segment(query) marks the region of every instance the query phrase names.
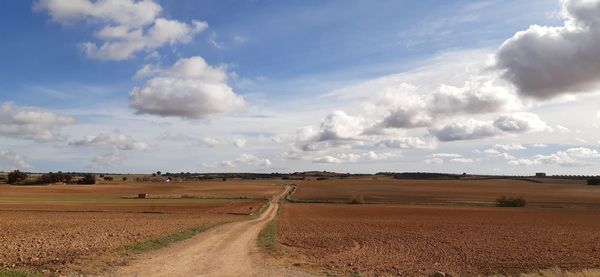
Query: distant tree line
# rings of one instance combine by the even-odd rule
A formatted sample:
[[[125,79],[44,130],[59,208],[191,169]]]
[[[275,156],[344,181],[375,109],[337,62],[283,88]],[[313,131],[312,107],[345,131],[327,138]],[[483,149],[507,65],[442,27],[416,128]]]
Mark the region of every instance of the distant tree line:
[[[88,173],[64,173],[60,171],[55,173],[51,172],[40,175],[37,179],[30,179],[28,174],[20,171],[16,170],[9,173],[7,177],[7,183],[10,184],[31,185],[48,184],[57,183],[61,182],[69,184],[96,184],[96,178],[94,174]]]

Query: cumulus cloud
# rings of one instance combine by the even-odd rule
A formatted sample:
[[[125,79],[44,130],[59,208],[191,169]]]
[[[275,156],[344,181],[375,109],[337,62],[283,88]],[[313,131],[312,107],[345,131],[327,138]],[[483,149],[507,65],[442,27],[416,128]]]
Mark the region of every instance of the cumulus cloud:
[[[194,35],[204,30],[209,26],[206,22],[194,20],[190,23],[186,23],[159,17],[163,7],[151,0],[136,1],[132,0],[100,0],[96,1],[82,0],[40,0],[34,4],[34,11],[47,11],[54,21],[67,24],[82,20],[93,23],[106,24],[95,35],[99,42],[86,42],[81,44],[81,48],[89,58],[105,60],[124,60],[133,57],[137,52],[144,51],[151,53],[164,45],[190,42]]]
[[[473,163],[474,161],[473,159],[469,158],[453,158],[449,160],[450,162],[461,163]]]
[[[373,161],[382,160],[386,160],[401,156],[399,152],[380,152],[368,151],[370,152],[358,153],[344,153],[336,155],[327,155],[320,157],[314,158],[313,163],[333,164],[350,163],[356,163],[362,161],[366,161],[370,160]]]
[[[517,97],[509,91],[506,87],[497,85],[491,80],[473,80],[465,83],[464,87],[457,87],[443,84],[439,88],[433,95],[430,106],[433,114],[442,115],[454,115],[463,113],[472,114],[481,114],[514,110],[521,108],[521,104]]]
[[[4,170],[23,169],[30,168],[31,166],[25,159],[25,158],[19,155],[12,151],[8,150],[0,150],[0,167]]]
[[[520,133],[537,132],[548,131],[552,130],[544,121],[540,119],[538,115],[532,113],[523,112],[519,113],[515,113],[510,115],[501,116],[494,121],[494,126],[501,130],[505,132]]]
[[[446,141],[469,140],[478,139],[495,136],[508,133],[529,133],[549,131],[553,129],[549,126],[534,113],[521,112],[508,115],[500,116],[492,121],[485,121],[473,119],[464,120],[459,122],[454,122],[444,126],[431,128],[429,132],[442,141]]]
[[[91,164],[89,164],[89,167],[96,168],[108,168],[121,165],[124,161],[126,158],[125,156],[117,152],[109,152],[111,153],[106,153],[95,156],[91,159]]]
[[[501,149],[505,151],[514,150],[522,150],[527,149],[526,147],[519,143],[510,143],[508,144],[496,144],[492,147],[499,149]]]
[[[440,158],[428,158],[430,159],[426,159],[425,158],[424,163],[429,164],[443,164],[444,162],[444,160]]]
[[[141,151],[148,150],[151,148],[149,144],[145,142],[137,140],[130,136],[117,132],[108,134],[102,133],[95,135],[87,136],[80,140],[73,141],[68,144],[78,146],[84,146],[106,148],[112,148],[120,150],[137,150]]]
[[[554,164],[562,166],[585,166],[590,164],[589,159],[595,159],[600,158],[600,154],[597,150],[583,147],[576,148],[571,148],[553,153],[548,155],[536,155],[529,159],[518,159],[509,161],[509,164],[514,165],[531,165],[550,164]]]
[[[446,141],[469,140],[495,136],[498,132],[491,121],[483,121],[472,119],[470,119],[465,121],[452,123],[443,127],[430,130],[430,132],[434,135],[441,141]]]
[[[294,138],[294,144],[300,149],[304,151],[319,151],[330,147],[350,144],[358,142],[364,138],[362,137],[364,129],[364,119],[360,117],[354,117],[342,111],[333,111],[323,118],[318,129],[312,126],[306,126],[297,129]]]
[[[270,167],[272,164],[270,160],[265,158],[260,158],[251,154],[243,154],[237,158],[233,160],[226,160],[221,162],[220,165],[224,167],[237,167],[241,165],[245,165],[261,167]]]
[[[503,71],[503,77],[515,85],[520,94],[540,99],[547,99],[566,93],[585,92],[597,87],[600,80],[600,53],[597,48],[600,43],[600,0],[562,0],[562,14],[565,20],[564,25],[556,27],[534,25],[523,31],[518,32],[511,38],[504,42],[496,54],[496,67]]]
[[[172,116],[193,119],[204,118],[212,114],[234,112],[244,107],[244,99],[235,93],[231,87],[226,83],[226,71],[222,68],[216,68],[208,65],[202,57],[198,56],[179,60],[169,68],[158,68],[152,72],[153,78],[146,81],[144,85],[136,87],[129,93],[130,106],[136,109],[139,114],[152,114],[165,117]]]
[[[436,146],[435,140],[427,138],[411,137],[399,137],[395,138],[384,139],[378,142],[376,145],[383,145],[389,148],[406,149],[434,149]]]
[[[59,133],[59,129],[64,126],[73,124],[76,121],[70,117],[61,115],[38,108],[30,107],[18,107],[9,102],[0,103],[0,136],[17,139],[21,139],[32,140],[38,142],[44,142],[62,140],[66,137]]]
[[[234,139],[233,144],[235,146],[238,148],[242,148],[246,146],[247,140],[244,138],[237,138],[239,139]]]
[[[566,133],[570,132],[570,129],[564,126],[560,125],[556,125],[555,127],[557,131],[557,132],[562,133]]]

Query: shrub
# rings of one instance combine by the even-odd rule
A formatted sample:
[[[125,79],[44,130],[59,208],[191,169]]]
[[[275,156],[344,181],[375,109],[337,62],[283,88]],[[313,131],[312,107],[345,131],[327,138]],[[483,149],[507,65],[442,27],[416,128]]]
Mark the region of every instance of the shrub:
[[[85,174],[82,179],[77,183],[82,184],[95,184],[96,182],[96,177],[92,174]]]
[[[10,172],[7,177],[7,183],[9,184],[13,184],[18,182],[23,181],[28,178],[27,174],[17,170]]]
[[[114,178],[110,176],[106,176],[102,178],[105,180],[103,181],[113,181],[114,179]]]
[[[523,207],[527,205],[527,203],[525,199],[521,197],[510,197],[502,196],[496,200],[497,204],[495,204],[499,207]]]
[[[46,183],[48,184],[60,182],[68,183],[72,180],[73,176],[71,174],[59,172],[55,173],[49,172],[51,173],[44,174],[39,177],[38,181],[42,183]]]
[[[600,185],[600,178],[592,178],[587,180],[587,185],[593,185],[595,186]]]
[[[365,204],[364,196],[362,195],[355,195],[346,203],[351,204]]]
[[[128,179],[128,177],[124,176],[123,178],[122,176],[122,181],[127,181]]]

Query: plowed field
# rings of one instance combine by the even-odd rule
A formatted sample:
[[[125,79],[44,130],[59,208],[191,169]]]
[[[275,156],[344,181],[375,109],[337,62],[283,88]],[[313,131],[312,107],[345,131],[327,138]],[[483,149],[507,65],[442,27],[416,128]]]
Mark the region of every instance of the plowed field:
[[[319,271],[348,274],[359,271],[364,276],[428,276],[436,271],[452,272],[457,276],[475,276],[499,273],[515,274],[553,267],[560,267],[568,269],[599,268],[600,262],[600,211],[588,209],[491,208],[410,206],[400,205],[350,205],[328,204],[286,204],[283,209],[278,228],[279,240],[291,254],[295,262]]]
[[[293,198],[301,201],[346,202],[358,196],[368,202],[383,203],[418,204],[480,204],[489,205],[494,203],[497,198],[503,195],[524,197],[529,203],[543,205],[574,206],[600,207],[600,189],[593,186],[586,186],[585,181],[552,179],[537,179],[540,183],[527,181],[504,179],[482,180],[399,180],[383,178],[379,179],[334,179],[318,181],[313,180],[309,181],[299,182],[297,191],[293,194]]]
[[[85,269],[86,263],[94,263],[98,257],[112,252],[119,247],[137,242],[158,238],[199,226],[228,221],[236,221],[249,219],[248,213],[255,212],[265,203],[267,198],[281,191],[281,186],[257,182],[222,182],[157,183],[127,183],[119,182],[85,186],[78,185],[18,186],[0,185],[0,260],[0,267],[9,268],[32,268],[53,275],[69,271],[76,267]],[[130,199],[139,193],[149,193],[153,199]],[[178,198],[183,194],[187,198]]]

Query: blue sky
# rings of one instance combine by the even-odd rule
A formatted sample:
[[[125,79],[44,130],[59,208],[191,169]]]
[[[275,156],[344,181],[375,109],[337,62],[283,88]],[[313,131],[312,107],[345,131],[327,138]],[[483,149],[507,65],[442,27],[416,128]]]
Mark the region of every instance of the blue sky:
[[[600,69],[594,61],[598,54],[586,48],[586,41],[597,34],[585,12],[595,15],[597,0],[586,6],[575,0],[503,1],[223,1],[47,0],[27,1],[0,1],[0,105],[0,127],[0,170],[23,169],[35,171],[62,170],[134,172],[162,171],[294,171],[311,169],[365,172],[413,170],[510,174],[541,170],[591,174],[597,159],[597,128],[563,116],[568,112],[585,113],[584,118],[596,118],[596,78],[583,71],[576,76],[546,69],[554,63],[540,59],[550,57],[592,73]],[[553,41],[546,32],[572,32],[581,53],[558,50],[576,47],[563,41]],[[521,59],[512,59],[524,53],[533,53]],[[545,73],[561,76],[547,80]]]

